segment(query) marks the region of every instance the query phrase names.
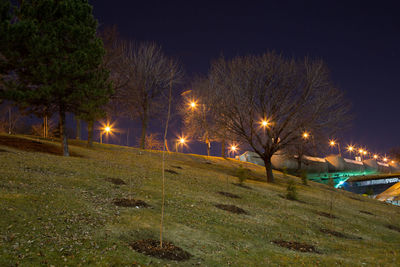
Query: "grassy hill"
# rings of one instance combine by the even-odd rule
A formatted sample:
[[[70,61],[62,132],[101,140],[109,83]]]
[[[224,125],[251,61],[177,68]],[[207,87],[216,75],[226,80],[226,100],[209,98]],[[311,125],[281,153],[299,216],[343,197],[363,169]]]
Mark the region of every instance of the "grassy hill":
[[[265,184],[264,168],[252,164],[242,163],[229,159],[174,153],[168,154],[166,178],[165,239],[193,255],[189,260],[179,262],[154,258],[137,252],[129,245],[138,240],[159,238],[161,203],[161,153],[111,145],[95,145],[94,149],[86,149],[83,142],[73,141],[70,147],[74,156],[66,158],[56,155],[58,144],[23,137],[26,143],[20,140],[10,141],[9,137],[1,135],[0,143],[0,266],[22,265],[69,266],[81,265],[124,266],[200,265],[205,266],[291,266],[295,265],[390,266],[398,265],[400,261],[400,208],[322,185],[310,182],[308,186],[302,185],[300,179],[275,172],[276,184]],[[115,204],[115,199],[130,197],[146,202],[151,207],[120,207]],[[234,185],[237,181],[236,173],[240,164],[249,169],[252,180],[248,180],[244,183],[248,188]],[[295,181],[299,201],[285,200],[286,188],[289,180]],[[244,210],[248,214],[237,214],[217,208],[218,204],[233,205]],[[284,242],[296,242],[313,246],[314,252],[301,252],[285,247],[296,247],[296,243]],[[240,198],[231,198],[218,192],[232,193]],[[127,184],[117,185],[119,178]]]

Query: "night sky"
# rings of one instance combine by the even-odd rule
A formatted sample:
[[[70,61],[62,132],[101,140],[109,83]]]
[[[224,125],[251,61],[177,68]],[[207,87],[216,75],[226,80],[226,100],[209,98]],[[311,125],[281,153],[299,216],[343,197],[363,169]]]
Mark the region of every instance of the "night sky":
[[[268,50],[274,50],[290,57],[302,58],[306,56],[324,60],[330,69],[334,83],[345,92],[353,105],[352,112],[356,117],[350,130],[337,137],[343,147],[350,142],[366,146],[370,151],[384,153],[394,146],[400,146],[398,135],[400,131],[399,117],[400,83],[400,25],[399,6],[388,1],[374,1],[369,5],[362,1],[346,1],[342,3],[338,1],[290,1],[207,1],[153,1],[91,0],[94,7],[94,15],[98,19],[100,26],[117,25],[122,38],[137,41],[154,41],[161,45],[167,55],[175,57],[183,64],[188,80],[198,74],[207,74],[210,61],[222,55],[229,58],[239,55],[260,54]]]

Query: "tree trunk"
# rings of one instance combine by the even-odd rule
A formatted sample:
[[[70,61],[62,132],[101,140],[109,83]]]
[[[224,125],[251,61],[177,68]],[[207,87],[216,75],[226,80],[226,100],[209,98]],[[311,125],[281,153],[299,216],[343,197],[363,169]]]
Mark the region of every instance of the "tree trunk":
[[[207,137],[206,141],[207,149],[207,156],[210,156],[210,147],[211,145],[209,140]]]
[[[44,133],[44,137],[47,138],[49,137],[48,124],[48,117],[49,116],[45,115],[44,120],[44,130],[45,128]]]
[[[144,114],[144,116],[142,122],[142,131],[141,136],[140,147],[141,149],[145,149],[146,129],[147,131],[148,121],[148,116],[146,111]]]
[[[79,140],[81,139],[81,120],[77,118],[76,121],[76,139]]]
[[[64,109],[62,108],[60,108],[60,113],[59,111],[60,119],[60,136],[62,148],[63,154],[63,156],[69,156],[68,144],[66,132],[66,113]]]
[[[302,155],[298,155],[297,162],[297,168],[296,172],[299,173],[300,173],[300,172],[302,165]]]
[[[268,158],[264,158],[265,168],[266,169],[267,181],[269,183],[274,183],[274,178],[272,170],[271,157],[266,157]]]
[[[9,129],[8,134],[11,135],[12,122],[10,121],[12,120],[11,117],[12,117],[11,114],[11,108],[10,106],[8,112],[9,110]]]
[[[225,149],[226,143],[225,145],[225,140],[224,138],[221,142],[221,156],[224,158],[226,158]]]
[[[92,148],[93,146],[93,127],[94,121],[89,121],[87,122],[88,134],[88,138],[87,147],[88,147]]]

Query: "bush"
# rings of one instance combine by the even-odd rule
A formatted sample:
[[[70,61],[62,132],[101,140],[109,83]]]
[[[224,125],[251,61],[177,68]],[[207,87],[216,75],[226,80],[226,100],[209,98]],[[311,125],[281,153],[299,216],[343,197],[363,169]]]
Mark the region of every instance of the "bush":
[[[307,172],[306,170],[301,170],[300,175],[300,177],[302,181],[303,185],[308,185]]]
[[[248,178],[249,174],[249,170],[245,168],[244,168],[240,165],[236,172],[236,176],[238,177],[239,183],[239,184],[243,184],[244,181]]]
[[[294,181],[290,180],[289,181],[287,188],[286,198],[290,200],[295,200],[299,199],[297,197],[297,191]]]

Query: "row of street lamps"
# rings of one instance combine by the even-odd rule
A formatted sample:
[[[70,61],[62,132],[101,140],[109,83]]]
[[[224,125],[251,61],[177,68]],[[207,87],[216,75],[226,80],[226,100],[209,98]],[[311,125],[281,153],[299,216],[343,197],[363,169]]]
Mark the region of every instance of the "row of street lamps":
[[[363,158],[366,156],[371,155],[365,148],[357,148],[353,145],[348,145],[346,151],[351,155],[353,153],[357,154]],[[108,124],[104,125],[100,132],[100,143],[102,143],[102,138],[103,134],[112,134],[112,124],[106,123]],[[183,135],[176,140],[175,147],[175,151],[178,152],[179,146],[184,147],[188,141]],[[337,146],[340,157],[341,155],[341,150],[340,143],[335,140],[331,139],[328,146],[333,147]],[[239,148],[237,144],[234,143],[229,146],[229,152],[234,155],[238,152]],[[264,118],[260,122],[261,127],[265,130],[271,124],[268,120]],[[314,140],[313,136],[310,132],[304,131],[302,134],[302,138],[306,140],[310,138],[310,137]],[[198,105],[196,101],[192,100],[188,105],[192,110],[196,109]],[[374,153],[372,156],[373,159],[377,160],[382,157]],[[385,156],[381,158],[384,162],[388,162],[390,160]],[[390,163],[394,163],[393,159]]]

